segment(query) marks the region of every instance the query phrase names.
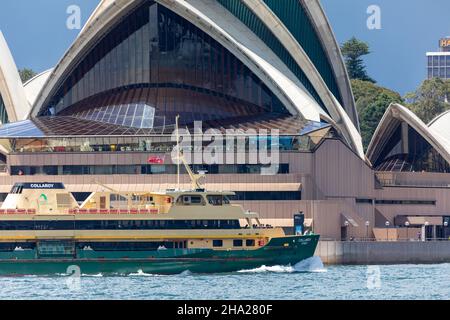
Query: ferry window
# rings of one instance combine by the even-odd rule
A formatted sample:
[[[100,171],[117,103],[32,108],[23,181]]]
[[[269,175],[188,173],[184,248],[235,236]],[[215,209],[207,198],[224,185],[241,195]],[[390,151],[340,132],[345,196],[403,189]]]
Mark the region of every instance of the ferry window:
[[[14,194],[21,194],[23,190],[23,185],[15,185],[12,190],[11,193]]]
[[[177,200],[177,204],[188,205],[205,205],[205,204],[202,197],[200,196],[188,195],[184,195],[186,196],[179,197]]]
[[[223,240],[213,240],[213,247],[223,247]]]
[[[223,199],[223,203],[226,204],[230,204],[230,201],[228,197],[226,196],[224,196]]]
[[[255,240],[251,239],[247,239],[246,241],[246,245],[247,247],[251,247],[255,246]]]
[[[217,206],[222,206],[224,202],[223,199],[224,198],[220,195],[209,195],[208,197],[207,195],[208,202],[210,205]]]
[[[233,246],[236,247],[242,247],[243,245],[243,240],[233,240]]]
[[[194,204],[201,204],[202,202],[202,198],[199,196],[191,196],[191,203]]]

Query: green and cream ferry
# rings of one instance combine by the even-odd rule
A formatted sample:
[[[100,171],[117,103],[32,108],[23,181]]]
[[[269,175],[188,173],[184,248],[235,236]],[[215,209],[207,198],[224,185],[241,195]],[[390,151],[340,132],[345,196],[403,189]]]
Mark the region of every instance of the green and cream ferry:
[[[15,185],[0,210],[0,274],[13,275],[38,274],[65,274],[70,266],[78,266],[83,274],[111,273],[126,274],[141,270],[146,273],[169,274],[180,273],[186,270],[197,273],[229,272],[258,267],[262,265],[282,265],[293,264],[313,256],[319,237],[315,235],[286,236],[283,229],[260,225],[257,213],[247,212],[239,205],[231,204],[228,198],[233,193],[225,192],[209,192],[203,189],[196,189],[187,191],[169,190],[159,193],[123,193],[108,191],[92,193],[80,206],[61,183],[24,183]]]

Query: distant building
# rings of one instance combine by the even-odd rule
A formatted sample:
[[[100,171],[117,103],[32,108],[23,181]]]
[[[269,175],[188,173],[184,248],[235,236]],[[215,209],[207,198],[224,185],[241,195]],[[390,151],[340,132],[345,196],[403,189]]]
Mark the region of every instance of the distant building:
[[[440,48],[438,52],[427,52],[428,62],[427,60],[428,79],[435,78],[450,79],[450,37],[447,37],[439,40],[439,46]]]

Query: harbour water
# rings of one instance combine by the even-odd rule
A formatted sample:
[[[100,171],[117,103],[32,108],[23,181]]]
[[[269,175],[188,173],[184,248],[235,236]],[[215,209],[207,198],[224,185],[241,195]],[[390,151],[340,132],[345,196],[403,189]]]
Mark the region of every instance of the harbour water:
[[[56,276],[50,277],[25,276],[21,277],[0,277],[0,299],[57,299],[61,300],[104,299],[136,299],[141,300],[168,299],[172,300],[187,299],[213,300],[218,299],[317,299],[450,299],[450,264],[424,265],[347,266],[323,266],[319,258],[315,257],[292,267],[288,266],[262,267],[252,270],[244,270],[230,274],[199,275],[186,272],[174,276],[150,275],[139,271],[134,274],[110,276],[96,275],[83,275],[79,277]]]

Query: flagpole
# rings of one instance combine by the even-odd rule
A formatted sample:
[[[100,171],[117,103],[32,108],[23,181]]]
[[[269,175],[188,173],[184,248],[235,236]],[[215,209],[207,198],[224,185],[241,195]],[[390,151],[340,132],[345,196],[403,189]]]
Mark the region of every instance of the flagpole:
[[[179,131],[178,127],[179,115],[177,115],[176,118],[176,133],[177,151],[177,189],[179,192],[180,188],[180,159],[179,140]]]

